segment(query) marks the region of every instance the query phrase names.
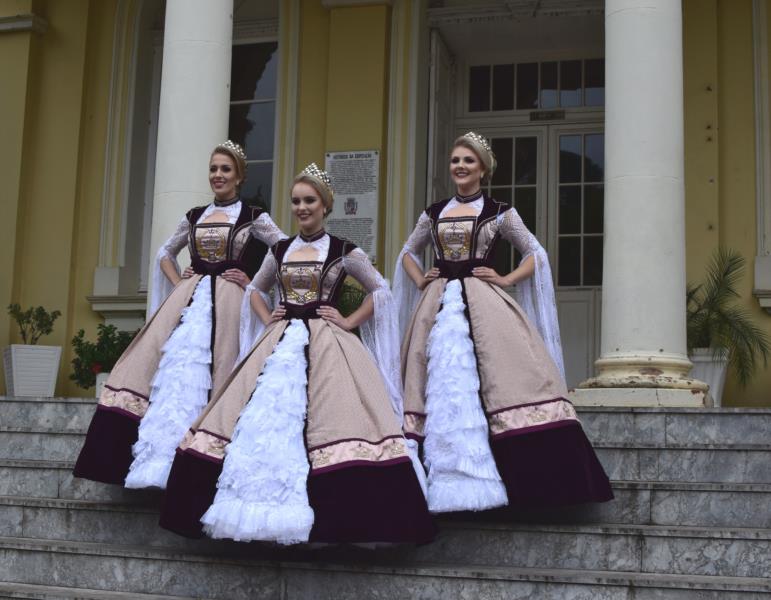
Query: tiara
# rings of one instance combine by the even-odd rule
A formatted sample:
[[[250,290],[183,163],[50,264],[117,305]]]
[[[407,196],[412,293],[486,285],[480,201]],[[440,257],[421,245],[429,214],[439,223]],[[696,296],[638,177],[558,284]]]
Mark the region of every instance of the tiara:
[[[493,155],[492,149],[487,139],[473,131],[469,131],[461,137],[468,139],[473,142],[475,142],[482,146],[487,152]]]
[[[245,161],[247,160],[246,155],[242,147],[238,144],[230,140],[226,140],[226,141],[217,145],[217,148],[224,148],[234,153],[240,158]]]
[[[315,162],[311,162],[306,168],[301,171],[300,175],[305,175],[313,177],[319,180],[332,192],[331,181],[327,172],[322,170],[317,166]]]

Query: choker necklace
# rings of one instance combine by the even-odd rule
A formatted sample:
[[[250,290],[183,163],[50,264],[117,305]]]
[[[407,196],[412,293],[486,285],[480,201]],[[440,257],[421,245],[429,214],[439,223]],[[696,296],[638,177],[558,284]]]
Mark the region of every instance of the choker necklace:
[[[230,206],[234,204],[240,200],[240,198],[237,194],[236,196],[231,199],[232,200],[224,201],[220,201],[215,197],[214,201],[214,205],[218,207],[225,207]]]
[[[464,196],[458,193],[455,194],[456,200],[461,203],[467,203],[472,202],[479,199],[483,196],[481,189],[480,189],[468,196]]]
[[[322,238],[326,233],[325,229],[323,228],[313,234],[305,235],[299,232],[299,236],[301,240],[307,243],[314,242]]]

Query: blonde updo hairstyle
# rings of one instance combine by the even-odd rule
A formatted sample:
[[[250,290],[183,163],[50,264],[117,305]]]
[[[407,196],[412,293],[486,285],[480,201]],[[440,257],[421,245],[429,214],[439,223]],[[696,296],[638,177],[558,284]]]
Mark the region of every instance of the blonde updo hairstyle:
[[[457,147],[463,147],[474,152],[482,164],[483,171],[483,175],[481,179],[481,183],[488,183],[494,172],[497,166],[497,162],[493,153],[485,148],[480,142],[470,137],[466,134],[459,137],[454,141],[451,152]]]
[[[217,154],[227,156],[232,159],[235,167],[236,177],[238,178],[239,182],[236,187],[239,191],[246,179],[246,162],[245,158],[231,147],[224,144],[218,144],[213,150],[210,156],[210,160]]]
[[[329,215],[332,211],[334,202],[334,191],[329,187],[320,179],[306,173],[300,173],[293,179],[292,188],[298,183],[305,183],[311,186],[318,194],[325,208],[325,217]]]

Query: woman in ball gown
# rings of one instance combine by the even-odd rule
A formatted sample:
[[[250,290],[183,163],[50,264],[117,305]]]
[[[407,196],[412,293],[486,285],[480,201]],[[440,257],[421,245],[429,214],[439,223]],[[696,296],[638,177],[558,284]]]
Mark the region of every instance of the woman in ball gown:
[[[324,232],[324,218],[332,209],[333,195],[328,176],[313,164],[295,178],[291,191],[292,210],[301,234],[273,245],[251,286],[243,330],[252,330],[251,318],[264,326],[255,345],[248,351],[223,390],[189,432],[177,452],[161,516],[161,525],[183,535],[277,542],[284,544],[304,542],[426,542],[435,534],[420,481],[424,474],[413,447],[403,436],[396,313],[387,283],[371,264],[366,253],[350,242]],[[335,307],[346,275],[354,278],[368,293],[361,306],[346,318]],[[274,287],[280,301],[273,310],[268,292]],[[361,341],[351,330],[360,328]]]
[[[398,304],[403,335],[402,368],[406,435],[421,443],[427,474],[429,510],[436,513],[500,507],[551,506],[612,499],[610,484],[568,399],[551,273],[545,251],[523,223],[515,209],[486,196],[480,187],[495,169],[495,158],[487,140],[471,131],[454,142],[448,167],[457,191],[453,198],[435,203],[424,211],[398,258],[394,278],[394,294]],[[493,269],[494,248],[501,240],[514,246],[523,257],[518,267],[503,276]],[[424,273],[420,257],[429,245],[435,265]],[[517,302],[503,289],[516,284]]]
[[[235,364],[239,351],[239,313],[244,289],[256,271],[265,248],[286,237],[263,209],[241,202],[238,190],[245,177],[245,155],[241,147],[229,140],[214,147],[209,164],[209,182],[215,197],[210,204],[192,209],[183,217],[174,233],[158,251],[154,270],[150,303],[150,318],[116,364],[105,384],[74,470],[75,476],[134,488],[165,487],[175,450],[185,433],[207,404],[211,394],[221,386]],[[181,273],[176,257],[186,245],[193,263]]]

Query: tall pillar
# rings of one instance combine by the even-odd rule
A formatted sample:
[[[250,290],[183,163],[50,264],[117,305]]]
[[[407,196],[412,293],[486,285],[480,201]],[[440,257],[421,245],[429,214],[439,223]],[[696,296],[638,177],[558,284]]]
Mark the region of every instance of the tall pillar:
[[[151,256],[154,260],[157,250],[173,231],[188,209],[211,202],[212,194],[208,181],[208,159],[213,146],[227,138],[228,127],[233,17],[233,0],[167,0],[165,19],[161,84],[151,239]]]
[[[582,383],[574,398],[580,404],[599,404],[693,406],[704,405],[706,385],[687,377],[691,367],[686,348],[684,154],[682,21],[681,0],[605,0],[606,59],[605,155],[606,165],[605,237],[603,275],[601,356],[595,364],[599,375]]]

